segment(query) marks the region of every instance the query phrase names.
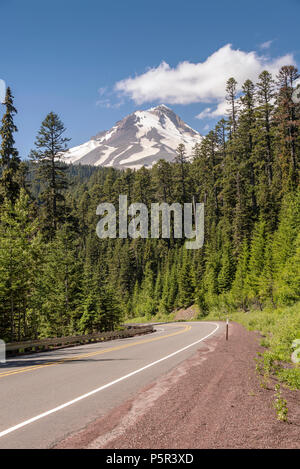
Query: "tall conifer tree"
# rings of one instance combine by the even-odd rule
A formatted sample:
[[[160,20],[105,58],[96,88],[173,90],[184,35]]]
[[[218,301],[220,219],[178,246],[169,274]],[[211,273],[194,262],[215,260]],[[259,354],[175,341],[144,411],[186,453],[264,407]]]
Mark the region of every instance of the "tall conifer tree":
[[[38,177],[43,185],[41,196],[44,206],[44,228],[48,236],[52,238],[57,230],[59,222],[64,221],[64,192],[68,186],[67,178],[65,174],[67,167],[62,161],[63,154],[67,149],[67,142],[71,139],[64,137],[65,127],[57,114],[50,112],[42,123],[35,142],[36,149],[31,151],[31,158],[35,164],[37,164]]]
[[[2,119],[2,124],[0,130],[1,141],[0,156],[0,165],[2,172],[0,183],[1,190],[0,197],[8,198],[11,202],[15,202],[18,197],[20,189],[17,174],[21,160],[20,160],[18,152],[15,146],[15,142],[13,134],[18,130],[14,122],[14,117],[17,111],[13,104],[13,97],[9,86],[6,91],[6,95],[4,104],[6,107],[6,111]]]

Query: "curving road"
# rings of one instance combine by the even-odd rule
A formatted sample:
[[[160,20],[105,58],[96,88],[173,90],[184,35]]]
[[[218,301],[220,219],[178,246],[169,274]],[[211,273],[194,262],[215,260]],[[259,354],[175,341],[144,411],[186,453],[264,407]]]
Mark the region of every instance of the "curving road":
[[[106,413],[129,398],[134,396],[137,391],[174,367],[194,353],[196,349],[202,346],[201,342],[210,336],[221,334],[224,326],[215,323],[203,322],[173,323],[155,325],[156,331],[150,335],[74,347],[51,352],[35,354],[9,359],[5,365],[0,364],[0,448],[45,448],[50,447],[71,433],[75,432]]]

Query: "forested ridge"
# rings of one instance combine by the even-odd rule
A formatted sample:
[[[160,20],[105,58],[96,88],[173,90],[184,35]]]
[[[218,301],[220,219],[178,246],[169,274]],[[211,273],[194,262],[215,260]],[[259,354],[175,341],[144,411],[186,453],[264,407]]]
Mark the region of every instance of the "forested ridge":
[[[293,102],[292,95],[298,75],[296,67],[284,66],[274,80],[268,71],[261,73],[257,83],[246,80],[241,94],[237,93],[237,83],[233,77],[227,83],[228,115],[194,148],[193,155],[186,155],[183,145],[179,146],[176,159],[172,164],[162,159],[151,169],[142,168],[138,171],[64,165],[60,157],[68,145],[67,133],[59,117],[53,112],[47,115],[40,128],[29,161],[21,161],[14,143],[14,134],[17,130],[14,123],[15,110],[11,92],[8,87],[0,134],[1,138],[0,163],[1,168],[0,191],[0,337],[8,341],[65,335],[112,329],[126,318],[145,316],[150,319],[157,312],[168,314],[177,308],[197,304],[202,317],[215,310],[225,313],[236,310],[262,309],[266,306],[294,305],[300,298],[300,203],[299,180],[300,130],[300,104]],[[96,234],[96,226],[99,220],[95,210],[101,202],[111,202],[117,208],[120,193],[128,196],[128,204],[141,201],[149,207],[152,202],[205,202],[205,242],[201,249],[189,250],[184,247],[185,239],[99,239]]]

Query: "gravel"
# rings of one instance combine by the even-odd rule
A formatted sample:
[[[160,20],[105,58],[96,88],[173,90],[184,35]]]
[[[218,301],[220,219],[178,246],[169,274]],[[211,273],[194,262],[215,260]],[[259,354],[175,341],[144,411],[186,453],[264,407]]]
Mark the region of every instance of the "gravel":
[[[143,389],[132,399],[127,401],[104,417],[96,420],[78,433],[70,436],[55,446],[59,448],[160,449],[229,448],[300,448],[300,392],[282,388],[282,396],[287,400],[288,410],[288,422],[278,421],[273,407],[275,380],[271,379],[267,389],[260,387],[260,380],[255,371],[255,356],[264,349],[259,345],[259,334],[248,331],[238,324],[232,323],[230,327],[229,341],[225,341],[225,337],[213,337],[206,340],[193,356],[147,387]]]

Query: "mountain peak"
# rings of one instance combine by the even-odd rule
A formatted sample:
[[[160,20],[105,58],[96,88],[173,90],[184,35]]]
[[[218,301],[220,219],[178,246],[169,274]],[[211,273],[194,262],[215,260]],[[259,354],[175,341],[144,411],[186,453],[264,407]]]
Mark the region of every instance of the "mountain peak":
[[[174,112],[174,111],[164,104],[161,104],[155,107],[151,107],[151,108],[147,110],[150,111],[157,111],[155,110],[164,111],[169,111]]]
[[[108,131],[100,132],[86,143],[70,149],[64,155],[65,162],[76,164],[86,164],[98,166],[138,169],[143,166],[150,167],[160,159],[164,159],[168,161],[173,161],[176,154],[176,149],[180,143],[184,144],[188,155],[192,153],[192,148],[201,141],[202,136],[178,117],[175,112],[164,104],[161,104],[144,111],[136,111],[119,121]]]

